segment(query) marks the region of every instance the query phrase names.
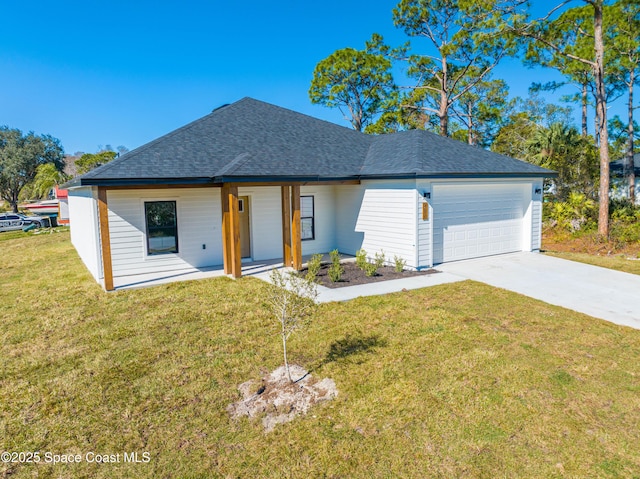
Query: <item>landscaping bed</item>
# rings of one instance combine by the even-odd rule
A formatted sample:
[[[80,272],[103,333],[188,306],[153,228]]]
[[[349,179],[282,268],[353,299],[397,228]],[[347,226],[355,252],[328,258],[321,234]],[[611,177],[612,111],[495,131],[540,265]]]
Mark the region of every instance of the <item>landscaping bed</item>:
[[[344,269],[341,279],[336,282],[331,281],[328,274],[330,264],[323,264],[319,272],[316,276],[318,283],[323,286],[331,288],[337,288],[378,282],[412,277],[438,273],[439,271],[432,269],[418,271],[408,270],[404,270],[398,273],[393,266],[383,266],[379,268],[377,274],[373,276],[366,276],[364,271],[357,266],[355,262],[348,261],[341,263]],[[304,268],[301,272],[302,275],[306,275],[308,269]]]

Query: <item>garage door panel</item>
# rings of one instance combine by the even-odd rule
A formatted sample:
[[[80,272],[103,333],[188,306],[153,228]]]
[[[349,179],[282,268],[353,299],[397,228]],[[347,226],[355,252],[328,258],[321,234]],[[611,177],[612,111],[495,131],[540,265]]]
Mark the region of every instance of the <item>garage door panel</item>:
[[[434,214],[434,263],[465,259],[488,255],[522,250],[523,218],[526,208],[528,185],[522,184],[501,185],[497,184],[482,184],[470,185],[434,185],[432,203]]]

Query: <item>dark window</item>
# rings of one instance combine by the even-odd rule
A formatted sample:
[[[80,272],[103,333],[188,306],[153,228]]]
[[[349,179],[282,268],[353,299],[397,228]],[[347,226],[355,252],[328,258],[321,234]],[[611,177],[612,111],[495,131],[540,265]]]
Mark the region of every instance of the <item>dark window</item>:
[[[178,237],[177,226],[176,201],[156,201],[154,202],[145,202],[145,213],[147,232],[147,250],[149,255],[154,255],[172,253],[178,253]]]
[[[300,196],[301,218],[301,240],[311,240],[315,239],[314,209],[314,196]]]

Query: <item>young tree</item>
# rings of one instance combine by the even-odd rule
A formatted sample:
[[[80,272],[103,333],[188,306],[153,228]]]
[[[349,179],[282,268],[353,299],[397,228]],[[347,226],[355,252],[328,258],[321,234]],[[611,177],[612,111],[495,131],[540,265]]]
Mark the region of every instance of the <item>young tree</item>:
[[[606,81],[604,63],[604,47],[603,16],[605,0],[580,0],[590,7],[593,30],[586,29],[583,23],[576,23],[576,16],[570,12],[560,16],[574,28],[558,28],[559,23],[548,21],[549,17],[556,11],[573,0],[566,0],[553,9],[545,18],[517,26],[515,30],[524,37],[534,42],[533,48],[550,50],[568,59],[579,62],[591,68],[594,75],[597,123],[596,134],[600,141],[600,170],[598,231],[601,236],[608,237],[609,231],[609,150],[607,124],[607,100]],[[592,38],[593,44],[593,49],[590,55],[575,48],[583,37]]]
[[[25,135],[19,129],[13,129],[3,126],[0,130],[0,197],[9,203],[14,212],[18,212],[18,201],[21,190],[35,178],[38,166],[43,164],[52,163],[58,171],[62,171],[64,164],[64,152],[59,140],[49,135],[35,135],[32,131]]]
[[[310,319],[316,308],[317,285],[313,279],[300,277],[294,272],[282,272],[275,268],[270,272],[269,301],[271,311],[279,323],[283,351],[284,363],[289,381],[293,382],[290,371],[287,353],[287,340],[293,332],[302,328]]]
[[[521,17],[517,7],[527,3],[523,0],[402,0],[393,11],[394,24],[409,36],[427,39],[435,50],[435,54],[415,54],[405,58],[409,63],[408,75],[417,80],[413,90],[425,90],[425,94],[410,96],[407,100],[419,100],[402,106],[436,115],[439,121],[439,133],[443,136],[448,136],[450,111],[454,103],[469,92],[488,75],[503,57],[514,53],[516,49],[515,39],[507,31],[506,25]]]
[[[351,124],[355,130],[362,131],[382,110],[385,103],[394,90],[395,86],[391,72],[391,62],[381,54],[364,50],[358,50],[351,48],[346,48],[337,51],[318,63],[314,71],[309,94],[312,103],[339,108],[343,115]]]

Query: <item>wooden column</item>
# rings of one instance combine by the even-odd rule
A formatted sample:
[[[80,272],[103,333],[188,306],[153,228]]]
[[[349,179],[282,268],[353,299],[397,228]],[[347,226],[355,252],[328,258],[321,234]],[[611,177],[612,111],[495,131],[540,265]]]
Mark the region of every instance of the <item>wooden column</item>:
[[[298,271],[302,269],[301,229],[300,198],[300,185],[293,185],[291,188],[291,193],[292,197],[291,204],[292,211],[291,228],[292,254],[292,265],[294,269]]]
[[[231,250],[230,221],[229,198],[229,184],[223,184],[221,191],[222,219],[222,236],[223,252],[224,274],[231,274]]]
[[[239,213],[238,190],[238,186],[229,186],[228,200],[229,202],[229,233],[231,262],[231,275],[235,278],[241,278],[241,257],[240,236]]]
[[[282,223],[283,249],[283,263],[285,267],[290,267],[292,264],[292,255],[291,232],[291,199],[290,192],[291,188],[287,185],[283,185],[281,188]]]
[[[105,290],[110,291],[114,290],[112,262],[110,240],[108,214],[107,191],[105,187],[98,187],[98,215],[101,246],[101,250],[102,266],[104,278],[104,286]]]

